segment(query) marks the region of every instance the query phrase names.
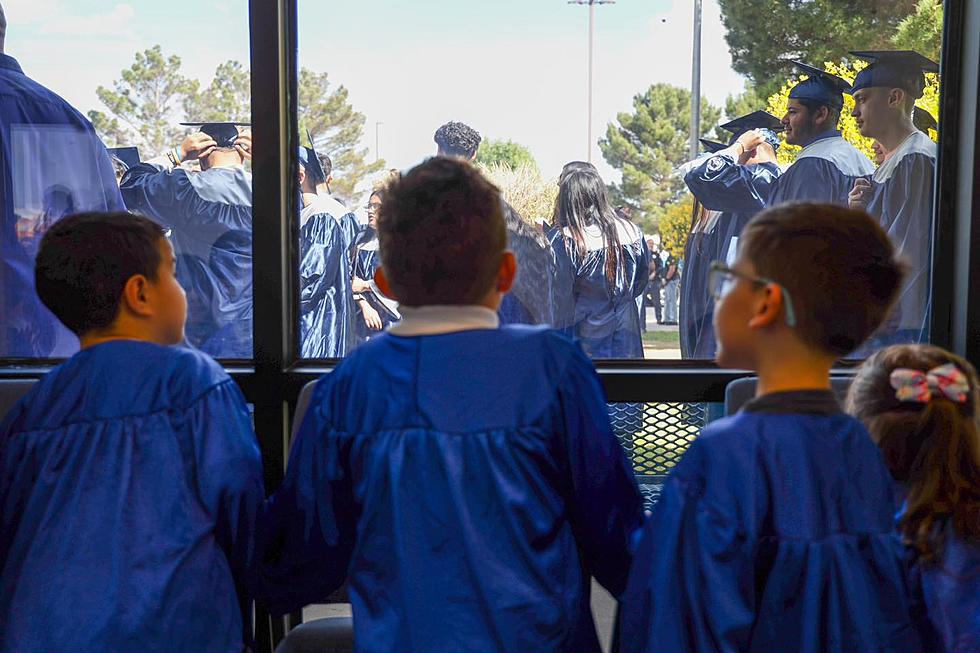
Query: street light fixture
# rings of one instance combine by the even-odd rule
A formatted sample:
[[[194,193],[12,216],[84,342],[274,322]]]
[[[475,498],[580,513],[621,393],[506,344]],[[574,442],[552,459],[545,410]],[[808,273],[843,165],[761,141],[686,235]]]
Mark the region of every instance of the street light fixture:
[[[593,79],[595,7],[597,5],[615,4],[615,0],[568,0],[568,4],[589,6],[588,58],[588,127],[587,131],[588,137],[587,162],[592,163],[593,139]]]

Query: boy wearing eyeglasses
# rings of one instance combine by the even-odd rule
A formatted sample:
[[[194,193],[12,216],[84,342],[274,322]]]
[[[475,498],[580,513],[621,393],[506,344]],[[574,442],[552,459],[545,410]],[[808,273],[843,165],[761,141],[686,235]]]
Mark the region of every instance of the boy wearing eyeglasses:
[[[886,234],[867,214],[830,204],[789,204],[760,213],[745,228],[738,257],[731,267],[715,263],[712,272],[719,365],[753,370],[758,374],[757,396],[737,415],[712,423],[691,446],[664,485],[661,497],[645,527],[623,599],[620,634],[624,652],[920,651],[910,615],[910,602],[892,535],[895,506],[889,473],[863,425],[843,412],[831,390],[829,374],[834,363],[864,342],[885,318],[902,283],[902,267]]]

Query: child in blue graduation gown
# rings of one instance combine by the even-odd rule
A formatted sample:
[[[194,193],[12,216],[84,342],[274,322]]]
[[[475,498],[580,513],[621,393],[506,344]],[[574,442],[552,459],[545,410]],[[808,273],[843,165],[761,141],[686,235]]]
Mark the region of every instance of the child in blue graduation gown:
[[[77,215],[58,222],[46,233],[37,258],[37,291],[44,304],[80,338],[82,350],[46,375],[4,420],[0,430],[0,647],[3,652],[112,651],[118,653],[156,651],[208,651],[240,653],[248,640],[250,607],[246,587],[255,516],[264,496],[260,456],[243,397],[230,377],[208,357],[192,349],[174,346],[182,341],[187,302],[175,276],[173,251],[160,226],[142,217],[119,213]]]
[[[912,586],[923,594],[927,618],[922,621],[926,650],[953,652],[980,651],[980,437],[977,424],[978,386],[976,371],[969,362],[935,346],[893,346],[874,355],[861,367],[848,396],[848,410],[866,424],[894,478],[900,485],[905,501],[898,519],[898,529],[912,561]]]
[[[901,284],[901,271],[886,233],[866,214],[830,205],[799,204],[764,211],[746,226],[735,265],[715,264],[713,284],[719,301],[714,317],[719,346],[718,363],[726,367],[755,369],[759,375],[757,397],[735,416],[712,423],[691,446],[664,485],[660,499],[644,529],[622,604],[620,633],[624,652],[800,652],[919,651],[900,554],[891,534],[895,505],[891,479],[879,453],[860,422],[842,413],[830,389],[829,372],[835,360],[857,347],[881,323]]]
[[[543,327],[499,326],[496,308],[515,277],[514,256],[505,250],[507,236],[498,192],[466,162],[436,157],[417,167],[390,188],[378,222],[383,267],[377,275],[382,291],[399,299],[403,321],[362,345],[319,384],[293,446],[283,486],[270,498],[262,525],[260,595],[274,612],[290,611],[324,598],[348,577],[357,651],[596,652],[600,651],[590,609],[590,575],[618,596],[629,572],[631,537],[642,524],[642,502],[631,468],[610,427],[601,385],[587,357],[572,341]]]

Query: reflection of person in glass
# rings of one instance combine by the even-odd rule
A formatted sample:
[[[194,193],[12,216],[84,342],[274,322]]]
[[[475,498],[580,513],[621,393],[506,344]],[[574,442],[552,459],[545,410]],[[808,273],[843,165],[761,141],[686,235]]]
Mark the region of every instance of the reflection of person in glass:
[[[178,259],[177,276],[188,295],[188,317],[186,330],[187,340],[215,358],[251,358],[251,334],[238,331],[240,342],[229,336],[228,325],[250,321],[252,310],[252,258],[251,243],[252,221],[252,177],[243,164],[252,157],[251,131],[239,131],[240,123],[191,123],[201,128],[186,137],[180,145],[157,158],[131,167],[123,177],[120,188],[128,208],[147,216],[171,230],[171,239]],[[197,160],[201,170],[197,172],[182,168],[181,163]],[[233,237],[223,238],[230,232],[239,232]]]
[[[681,288],[680,311],[680,342],[682,357],[686,359],[714,359],[716,344],[712,320],[714,301],[708,289],[708,280],[711,263],[718,260],[732,262],[736,253],[739,235],[752,216],[764,207],[773,183],[780,177],[781,170],[776,162],[776,152],[780,144],[777,134],[782,128],[781,120],[763,111],[757,111],[719,126],[733,135],[729,145],[706,140],[702,141],[709,153],[681,167],[685,182],[694,196],[691,230],[685,247],[684,260],[684,278]],[[742,173],[737,179],[742,189],[733,191],[723,178],[714,177],[714,168],[734,160]]]
[[[59,96],[26,76],[16,59],[4,53],[6,19],[0,4],[0,357],[32,357],[67,356],[77,350],[78,341],[38,300],[34,291],[34,252],[44,230],[67,212],[122,210],[123,204],[117,188],[108,154],[88,120]],[[18,239],[18,227],[25,241]]]
[[[646,289],[650,264],[650,253],[640,227],[617,216],[607,197],[604,182],[596,173],[585,171],[571,173],[560,186],[558,201],[558,224],[555,228],[562,236],[551,241],[562,249],[557,260],[569,262],[558,273],[571,278],[573,303],[572,333],[589,355],[596,359],[643,358],[641,331],[635,301]]]
[[[853,113],[862,134],[879,142],[887,155],[870,180],[857,180],[850,198],[853,207],[865,208],[873,215],[877,216],[910,267],[896,311],[876,340],[875,345],[927,341],[929,312],[929,266],[934,178],[938,146],[913,121],[914,101],[922,96],[925,86],[924,72],[938,72],[938,65],[915,52],[868,52],[851,53],[874,63],[857,74],[852,92],[855,102]],[[927,129],[932,125],[920,115],[920,124]]]
[[[501,324],[554,324],[554,291],[552,285],[555,269],[554,254],[541,230],[531,226],[504,200],[504,213],[508,234],[508,249],[514,253],[518,264],[517,278],[510,293],[506,294],[498,311]],[[461,122],[450,122],[441,126],[434,135],[438,155],[459,158],[474,161],[482,138],[476,130]]]
[[[386,297],[374,283],[375,272],[381,265],[377,227],[378,214],[384,200],[385,192],[382,188],[373,192],[366,208],[368,219],[368,225],[358,238],[354,248],[354,260],[353,289],[354,295],[361,318],[358,323],[358,336],[365,340],[378,333],[400,319],[396,302]]]
[[[356,313],[352,290],[350,254],[359,228],[354,215],[330,196],[319,192],[319,187],[327,177],[310,135],[310,147],[299,147],[299,176],[303,207],[300,213],[300,352],[304,358],[342,358],[357,345],[356,326]]]

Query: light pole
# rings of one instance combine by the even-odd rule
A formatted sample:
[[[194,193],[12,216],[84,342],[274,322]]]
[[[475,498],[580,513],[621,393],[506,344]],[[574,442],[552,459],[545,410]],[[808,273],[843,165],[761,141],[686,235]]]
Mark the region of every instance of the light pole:
[[[701,94],[700,90],[701,72],[701,43],[702,21],[702,0],[695,0],[694,5],[693,59],[692,69],[691,116],[689,154],[692,160],[697,157],[700,132],[700,104]]]
[[[592,163],[593,139],[593,80],[594,52],[595,5],[615,4],[615,0],[568,0],[568,4],[581,5],[589,5],[589,13],[588,52],[588,101],[587,105],[588,123],[587,134],[588,138],[587,161]]]
[[[381,127],[384,123],[380,121],[376,121],[376,154],[375,161],[378,161],[380,158],[380,139]]]

